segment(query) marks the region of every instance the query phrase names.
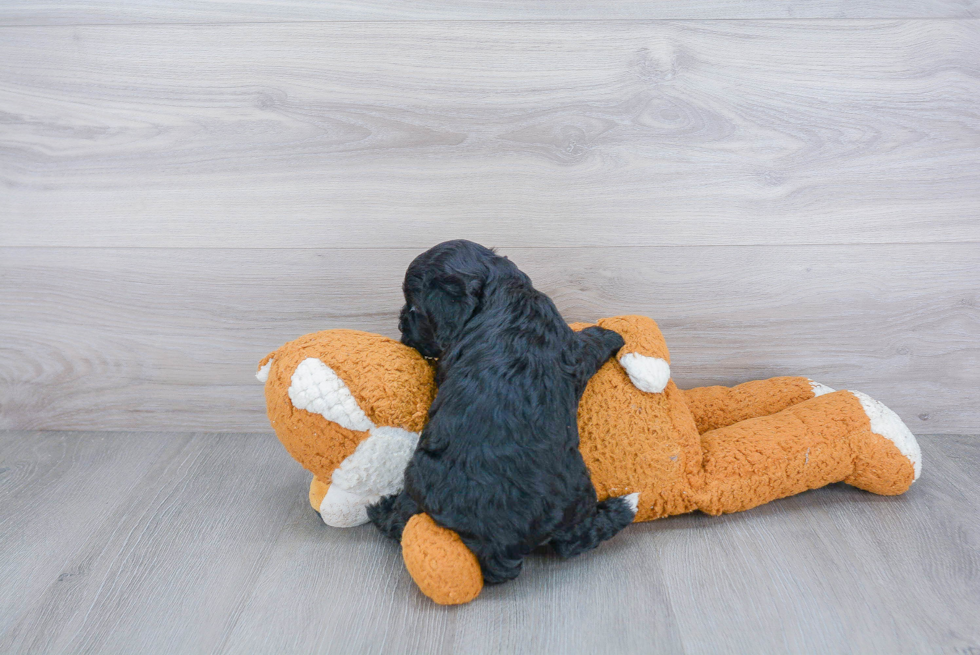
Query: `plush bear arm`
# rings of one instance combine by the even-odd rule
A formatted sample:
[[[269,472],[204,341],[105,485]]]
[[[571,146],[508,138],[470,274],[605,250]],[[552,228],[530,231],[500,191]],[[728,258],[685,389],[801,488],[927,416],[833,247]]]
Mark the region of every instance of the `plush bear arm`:
[[[733,387],[713,386],[693,388],[682,392],[700,433],[729,426],[744,420],[774,414],[803,401],[833,390],[803,377],[777,377],[771,379],[751,381]]]
[[[479,594],[483,586],[482,572],[476,556],[465,546],[459,536],[453,531],[439,526],[426,514],[415,514],[406,525],[401,539],[403,558],[407,569],[422,592],[436,603],[443,605],[455,605],[470,602]]]
[[[625,344],[618,353],[618,360],[628,374],[634,385],[640,390],[651,393],[659,393],[663,392],[670,378],[669,353],[663,336],[653,319],[641,316],[619,316],[599,320],[597,325],[617,332],[623,337]]]

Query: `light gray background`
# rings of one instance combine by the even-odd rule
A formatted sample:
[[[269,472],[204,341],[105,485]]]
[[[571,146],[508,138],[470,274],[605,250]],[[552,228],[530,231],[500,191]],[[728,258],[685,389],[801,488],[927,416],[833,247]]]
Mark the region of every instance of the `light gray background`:
[[[980,423],[980,26],[978,2],[532,2],[118,2],[41,3],[16,0],[0,3],[0,428],[14,429],[266,431],[262,392],[252,377],[257,359],[286,341],[313,330],[344,326],[395,335],[401,273],[415,254],[442,240],[463,236],[499,248],[525,269],[571,321],[640,312],[661,322],[681,387],[802,373],[833,387],[861,389],[894,408],[916,432],[972,432]]]

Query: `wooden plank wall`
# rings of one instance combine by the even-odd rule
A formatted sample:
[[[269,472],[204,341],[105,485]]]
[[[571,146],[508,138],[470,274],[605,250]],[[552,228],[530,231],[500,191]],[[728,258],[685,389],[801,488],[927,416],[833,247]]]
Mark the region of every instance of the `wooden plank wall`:
[[[401,275],[414,254],[444,239],[464,237],[497,247],[525,269],[571,321],[621,313],[645,313],[659,320],[671,346],[678,384],[724,384],[780,374],[807,374],[831,386],[862,389],[894,408],[916,432],[976,432],[980,418],[980,2],[973,0],[762,2],[523,2],[479,0],[456,2],[109,2],[62,3],[13,0],[0,8],[0,429],[267,431],[260,385],[251,378],[256,360],[285,341],[318,328],[353,327],[394,335]]]

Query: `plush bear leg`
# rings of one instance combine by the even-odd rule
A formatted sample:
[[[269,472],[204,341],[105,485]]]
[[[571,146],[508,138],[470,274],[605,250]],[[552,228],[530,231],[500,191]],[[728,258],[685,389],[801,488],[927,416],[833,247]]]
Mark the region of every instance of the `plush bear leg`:
[[[777,377],[768,379],[748,382],[733,387],[713,386],[693,388],[682,392],[700,433],[728,426],[747,419],[770,415],[816,396],[834,391],[805,377]]]
[[[869,419],[870,429],[858,438],[852,438],[852,448],[855,454],[855,469],[844,481],[848,484],[879,495],[897,495],[903,493],[921,474],[921,451],[913,434],[900,418],[888,407],[863,393],[854,391],[849,393],[856,397]],[[911,462],[912,470],[910,480],[908,468]],[[895,448],[902,456],[894,455]]]
[[[841,481],[878,494],[894,495],[904,492],[918,476],[921,457],[915,439],[898,417],[885,406],[857,392],[839,391],[812,398],[771,415],[751,419],[704,433],[702,437],[704,484],[696,493],[697,507],[706,513],[717,514],[744,510],[780,498]]]

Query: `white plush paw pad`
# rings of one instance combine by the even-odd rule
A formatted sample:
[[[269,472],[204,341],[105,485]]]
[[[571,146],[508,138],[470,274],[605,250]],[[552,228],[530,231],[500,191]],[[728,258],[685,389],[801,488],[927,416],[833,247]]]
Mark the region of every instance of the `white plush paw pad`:
[[[889,408],[882,403],[861,392],[850,391],[860,402],[870,421],[872,432],[888,439],[893,442],[902,454],[912,462],[914,470],[914,481],[919,478],[921,471],[921,450],[913,434],[903,421]]]
[[[629,353],[619,357],[619,361],[628,374],[634,385],[642,391],[650,393],[662,393],[670,379],[670,366],[664,359],[645,356],[637,353]]]
[[[270,369],[274,359],[269,358],[271,359],[264,365],[259,368],[255,375],[256,379],[264,384],[267,381]]]
[[[631,509],[634,515],[634,517],[638,510],[639,497],[640,495],[639,492],[620,497],[627,502]]]
[[[808,379],[814,394],[814,398],[820,396],[835,392],[835,390],[827,386],[820,383],[816,382],[811,379]]]
[[[329,526],[341,528],[354,527],[368,522],[367,506],[379,500],[380,496],[367,496],[353,493],[341,488],[337,485],[331,484],[320,505],[320,514],[323,521]]]
[[[294,406],[299,409],[319,414],[325,418],[351,430],[365,431],[374,426],[358,405],[347,386],[326,364],[315,358],[307,358],[299,364],[291,377],[291,384],[288,390],[288,394]]]

